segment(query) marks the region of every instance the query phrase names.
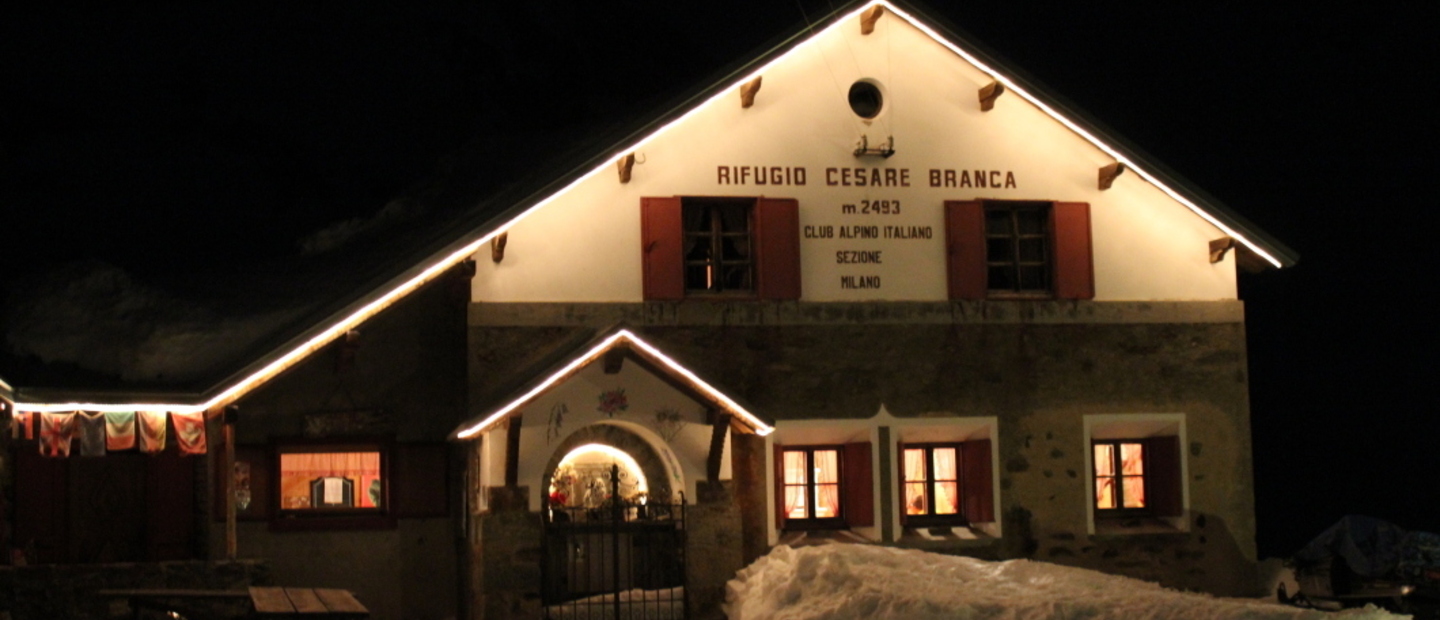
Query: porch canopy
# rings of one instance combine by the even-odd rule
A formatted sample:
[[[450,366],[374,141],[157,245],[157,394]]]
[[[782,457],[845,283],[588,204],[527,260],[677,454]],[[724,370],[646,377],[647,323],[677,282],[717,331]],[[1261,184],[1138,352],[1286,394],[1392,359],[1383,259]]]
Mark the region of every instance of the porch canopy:
[[[732,429],[738,432],[764,436],[774,431],[774,421],[755,413],[738,398],[715,386],[654,345],[646,341],[621,323],[602,331],[589,341],[567,350],[558,361],[537,372],[527,374],[531,379],[479,415],[463,422],[450,435],[451,440],[470,440],[480,435],[593,363],[604,363],[607,372],[617,372],[626,359],[642,365],[687,395],[729,416]]]

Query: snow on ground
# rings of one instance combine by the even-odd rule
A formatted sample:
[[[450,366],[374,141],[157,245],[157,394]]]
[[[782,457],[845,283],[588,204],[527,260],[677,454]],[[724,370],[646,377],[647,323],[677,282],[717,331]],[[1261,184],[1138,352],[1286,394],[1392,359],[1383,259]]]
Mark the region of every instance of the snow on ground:
[[[1133,620],[1196,619],[1296,620],[1309,619],[1381,620],[1406,617],[1371,608],[1329,613],[1243,599],[1227,599],[1166,589],[1149,582],[1082,569],[1026,560],[996,562],[869,545],[833,544],[795,548],[780,546],[737,574],[728,584],[726,610],[731,620],[837,620],[870,618],[1047,620],[1052,619],[1116,619]]]

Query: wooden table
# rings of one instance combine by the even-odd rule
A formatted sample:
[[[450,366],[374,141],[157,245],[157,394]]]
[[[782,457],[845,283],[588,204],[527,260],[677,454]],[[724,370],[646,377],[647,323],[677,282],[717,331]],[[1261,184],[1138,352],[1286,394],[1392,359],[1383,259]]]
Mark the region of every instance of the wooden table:
[[[249,600],[253,611],[251,617],[272,620],[291,618],[305,618],[315,620],[361,620],[369,617],[369,612],[350,592],[341,589],[267,587],[251,587],[247,590],[147,589],[128,589],[100,590],[96,594],[101,597],[116,599],[127,599],[136,619],[144,608],[163,612],[196,613],[192,607],[220,600]]]

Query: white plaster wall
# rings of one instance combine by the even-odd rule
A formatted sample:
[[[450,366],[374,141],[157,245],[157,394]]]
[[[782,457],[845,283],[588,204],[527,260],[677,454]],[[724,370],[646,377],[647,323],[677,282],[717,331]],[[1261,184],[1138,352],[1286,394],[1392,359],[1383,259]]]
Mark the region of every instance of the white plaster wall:
[[[1208,263],[1208,243],[1222,232],[1132,173],[1123,174],[1109,191],[1097,190],[1097,170],[1112,159],[1016,95],[1007,92],[990,112],[980,112],[976,92],[991,79],[896,16],[886,15],[871,36],[861,36],[854,22],[834,27],[766,71],[754,106],[743,110],[734,90],[703,106],[638,149],[632,182],[622,185],[610,164],[511,227],[505,260],[497,265],[483,255],[472,287],[475,301],[554,302],[632,302],[642,300],[639,199],[646,196],[767,196],[799,199],[801,226],[928,226],[934,235],[929,240],[802,239],[802,298],[809,301],[874,300],[945,300],[943,201],[981,198],[1074,201],[1091,203],[1098,300],[1207,300],[1236,298],[1233,253],[1218,265]],[[806,169],[806,185],[720,184],[718,166],[780,166]],[[930,169],[991,170],[1014,174],[1016,188],[929,187]],[[909,169],[909,187],[828,186],[826,168]],[[877,118],[866,122],[850,112],[845,96],[851,84],[862,78],[881,83],[887,106]],[[862,133],[874,144],[894,135],[897,153],[889,159],[855,157],[852,152]],[[842,214],[842,205],[864,200],[900,201],[899,215]],[[837,250],[882,250],[882,265],[839,265],[834,258]],[[881,289],[841,289],[840,276],[881,275]]]
[[[705,479],[712,429],[706,421],[706,406],[681,392],[632,361],[627,360],[618,374],[604,374],[602,363],[592,364],[523,408],[518,482],[530,488],[530,509],[539,511],[545,488],[541,488],[545,468],[561,444],[575,431],[596,423],[614,424],[647,440],[667,466],[678,471],[678,479],[672,476],[671,488],[686,493],[688,502],[695,499],[697,482]],[[502,424],[485,433],[484,485],[503,486],[505,430]],[[627,410],[611,418],[596,409],[600,393],[623,387],[630,405]],[[656,411],[667,407],[681,414],[682,425],[669,441],[664,437],[666,429],[656,421]],[[723,458],[720,477],[723,481],[731,478],[730,459]],[[564,412],[557,424],[554,415],[563,404]],[[729,450],[728,434],[724,450]]]

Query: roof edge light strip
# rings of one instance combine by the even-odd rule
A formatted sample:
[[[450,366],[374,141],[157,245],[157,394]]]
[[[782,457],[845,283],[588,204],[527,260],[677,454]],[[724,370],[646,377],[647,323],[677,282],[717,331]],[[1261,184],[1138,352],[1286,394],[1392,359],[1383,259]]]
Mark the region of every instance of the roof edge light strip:
[[[488,241],[586,181],[611,167],[625,154],[643,147],[673,127],[687,120],[726,95],[736,85],[746,83],[783,60],[814,44],[821,34],[868,8],[868,4],[846,15],[831,26],[816,33],[779,56],[729,85],[701,103],[694,106],[670,122],[657,128],[626,147],[619,149],[604,161],[554,192],[542,198],[492,231],[437,261],[419,275],[399,285],[285,354],[278,359],[244,378],[201,405],[174,404],[16,403],[17,409],[28,411],[127,411],[141,409],[152,409],[183,412],[206,410],[232,402],[257,385],[286,369],[364,320],[375,314],[433,277],[441,271],[473,254]]]
[[[882,5],[904,19],[912,26],[953,52],[1015,93],[1099,149],[1125,165],[1155,187],[1231,237],[1236,239],[1277,268],[1284,267],[1279,260],[1199,206],[1149,173],[1141,166],[1034,96],[1007,77],[953,43],[914,17],[885,0],[877,0],[865,6]]]
[[[682,365],[628,330],[622,329],[604,340],[554,373],[530,390],[506,404],[477,423],[455,434],[458,439],[467,439],[490,428],[506,416],[526,404],[581,367],[588,364],[613,347],[616,342],[622,339],[642,350],[645,354],[661,362],[668,368],[685,378],[689,383],[743,418],[761,436],[770,434],[775,429],[760,419],[730,398],[701,379]]]
[[[1278,268],[1283,266],[1277,259],[1147,172],[1141,167],[1045,104],[1001,74],[951,42],[909,14],[885,0],[876,0],[857,8],[770,61],[726,85],[709,98],[606,158],[603,162],[559,189],[542,198],[492,231],[438,260],[418,275],[394,288],[332,325],[328,328],[200,405],[168,404],[33,403],[16,401],[15,408],[27,411],[123,411],[149,409],[183,412],[205,410],[233,402],[252,388],[289,367],[439,274],[443,270],[473,254],[485,243],[581,184],[611,167],[625,154],[642,148],[672,128],[684,122],[727,95],[735,87],[750,81],[784,60],[816,44],[822,35],[873,6],[880,5],[889,9],[908,23],[989,75],[1099,149],[1125,164],[1147,181],[1259,255]]]

